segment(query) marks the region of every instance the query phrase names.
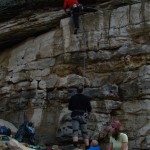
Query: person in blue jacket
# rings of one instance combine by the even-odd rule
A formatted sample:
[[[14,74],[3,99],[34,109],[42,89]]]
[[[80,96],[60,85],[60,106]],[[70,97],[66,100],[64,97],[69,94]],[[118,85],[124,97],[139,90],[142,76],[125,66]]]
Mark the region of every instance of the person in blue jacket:
[[[88,150],[101,150],[99,144],[97,140],[92,140],[92,141]]]

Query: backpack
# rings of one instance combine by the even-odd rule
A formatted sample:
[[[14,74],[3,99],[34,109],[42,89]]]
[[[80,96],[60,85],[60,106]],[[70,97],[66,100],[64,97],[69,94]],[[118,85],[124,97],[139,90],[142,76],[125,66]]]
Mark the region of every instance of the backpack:
[[[25,127],[26,134],[28,134],[30,136],[34,136],[35,134],[35,129],[33,125],[33,123],[29,122],[28,122]]]
[[[6,127],[7,126],[0,126],[0,134],[6,135],[9,136],[11,135],[11,129]]]
[[[29,144],[34,145],[34,141],[35,129],[32,123],[27,121],[26,121],[21,125],[20,126],[15,136],[15,139],[20,142],[28,143]]]

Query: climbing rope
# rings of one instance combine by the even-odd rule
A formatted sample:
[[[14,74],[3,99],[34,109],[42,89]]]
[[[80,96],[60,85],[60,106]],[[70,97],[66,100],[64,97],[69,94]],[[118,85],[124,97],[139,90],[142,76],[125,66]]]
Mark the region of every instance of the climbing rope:
[[[85,80],[86,66],[86,50],[85,48],[83,55],[84,55],[83,58],[83,89],[85,85]],[[83,20],[81,18],[81,22],[83,27],[83,40],[86,41],[86,38],[87,40],[85,33],[87,32],[84,32]]]
[[[85,59],[86,55],[84,55],[83,62],[83,89],[85,85],[85,77],[86,65],[86,57]]]

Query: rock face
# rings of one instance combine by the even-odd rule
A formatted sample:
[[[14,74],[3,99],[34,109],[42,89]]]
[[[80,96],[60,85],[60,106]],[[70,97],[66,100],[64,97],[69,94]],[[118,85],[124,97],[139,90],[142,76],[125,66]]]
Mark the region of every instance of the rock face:
[[[0,0],[0,22],[7,20],[6,22],[0,24],[1,31],[0,32],[1,37],[0,38],[0,45],[1,49],[3,49],[8,48],[14,44],[24,40],[25,39],[32,36],[36,36],[51,30],[57,26],[59,26],[60,20],[61,19],[65,17],[66,17],[63,10],[62,12],[63,1],[61,0],[30,0],[20,0],[22,1],[16,0]],[[98,5],[98,7],[104,9],[108,9],[110,10],[121,5],[133,4],[134,3],[139,3],[139,0],[129,0],[125,2],[126,1],[106,0],[86,0],[86,3],[84,0],[80,0],[79,2],[87,5],[89,4]]]
[[[135,148],[150,148],[150,139],[149,135],[150,129],[150,44],[149,40],[150,36],[150,2],[142,1],[138,1],[139,3],[124,6],[111,10],[107,10],[99,8],[99,12],[86,14],[80,17],[80,29],[77,35],[73,34],[72,22],[70,18],[64,18],[62,11],[54,12],[45,17],[45,12],[28,18],[25,22],[21,23],[24,19],[15,19],[8,22],[4,22],[0,24],[0,38],[2,34],[4,42],[8,37],[6,33],[10,33],[10,29],[14,34],[19,28],[21,38],[24,32],[29,31],[34,32],[33,27],[37,26],[35,30],[41,29],[39,24],[53,26],[49,31],[36,37],[32,37],[8,49],[1,51],[0,58],[0,95],[1,99],[0,112],[1,110],[0,118],[10,121],[18,127],[24,120],[25,115],[29,120],[34,122],[37,130],[37,136],[40,143],[55,143],[71,141],[71,132],[72,134],[70,113],[67,107],[69,98],[76,92],[76,86],[79,84],[84,84],[84,94],[88,96],[91,101],[93,109],[88,125],[90,137],[92,138],[97,137],[98,130],[105,132],[112,118],[116,118],[120,119],[123,125],[123,130],[129,135],[129,149]],[[65,19],[60,19],[60,26],[54,26],[54,20],[58,21],[60,16]],[[32,23],[32,18],[38,18],[37,22]]]
[[[32,10],[32,11],[43,8],[46,9],[59,9],[61,8],[63,4],[63,0],[4,0],[0,0],[0,21],[12,18],[12,17],[17,16],[23,13],[24,11],[28,10]],[[90,4],[96,5],[102,3],[102,7],[106,7],[110,4],[112,4],[114,6],[123,4],[130,4],[135,3],[140,1],[138,0],[127,0],[126,2],[123,0],[124,1],[108,0],[92,0],[94,1],[88,0],[79,0],[79,2],[85,5]],[[19,14],[18,13],[19,11]]]

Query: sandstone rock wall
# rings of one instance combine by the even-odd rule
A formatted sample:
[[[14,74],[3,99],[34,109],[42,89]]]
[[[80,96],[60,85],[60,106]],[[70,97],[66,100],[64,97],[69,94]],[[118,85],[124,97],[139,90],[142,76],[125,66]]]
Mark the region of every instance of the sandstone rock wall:
[[[150,29],[150,2],[143,2],[129,5],[112,10],[99,10],[98,12],[84,15],[80,17],[80,29],[77,35],[73,35],[72,21],[68,18],[60,19],[60,25],[54,28],[48,32],[39,36],[30,38],[16,46],[0,52],[0,99],[1,103],[0,108],[1,113],[0,117],[13,123],[18,126],[22,123],[26,116],[29,120],[34,122],[37,129],[37,135],[40,142],[47,143],[65,142],[70,141],[72,132],[70,120],[70,113],[67,108],[69,98],[76,92],[76,86],[79,84],[84,84],[84,94],[90,98],[93,109],[89,122],[89,132],[91,138],[97,137],[97,132],[102,131],[106,132],[109,123],[112,118],[119,118],[123,124],[123,131],[127,133],[129,137],[129,150],[134,147],[141,148],[150,148],[150,60],[150,49],[149,45]]]

